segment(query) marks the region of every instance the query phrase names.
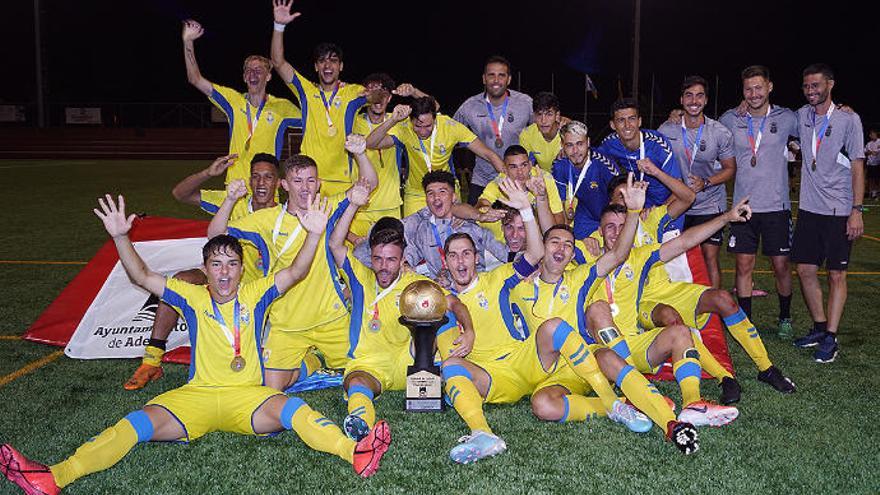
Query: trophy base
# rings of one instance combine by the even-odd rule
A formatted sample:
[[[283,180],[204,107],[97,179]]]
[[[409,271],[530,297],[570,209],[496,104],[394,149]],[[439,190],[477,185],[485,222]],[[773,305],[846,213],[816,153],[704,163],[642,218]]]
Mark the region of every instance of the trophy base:
[[[431,366],[426,369],[418,369],[413,366],[408,366],[407,371],[407,379],[405,408],[407,412],[441,412],[445,410],[445,402],[442,396],[442,380],[439,368],[435,366]]]

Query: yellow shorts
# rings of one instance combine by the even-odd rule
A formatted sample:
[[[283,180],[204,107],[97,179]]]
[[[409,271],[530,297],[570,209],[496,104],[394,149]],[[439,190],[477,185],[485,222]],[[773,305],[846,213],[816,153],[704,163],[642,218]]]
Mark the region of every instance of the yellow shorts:
[[[651,317],[654,310],[658,304],[664,304],[672,307],[680,314],[685,325],[701,330],[707,323],[712,313],[697,314],[697,307],[701,297],[711,287],[685,282],[669,282],[667,283],[653,283],[648,285],[639,303],[639,325],[645,329],[651,329],[655,327]]]
[[[656,373],[662,363],[657,363],[657,366],[652,366],[649,361],[647,356],[650,346],[665,327],[657,327],[643,333],[627,336],[624,338],[631,354],[625,360],[639,371],[643,373]]]
[[[413,365],[414,359],[410,347],[390,349],[383,352],[373,352],[362,355],[350,361],[346,367],[344,380],[352,373],[356,371],[368,374],[374,378],[380,383],[381,391],[392,390],[406,390],[406,383],[407,367]]]
[[[385,217],[401,218],[401,211],[399,207],[396,208],[379,210],[365,211],[358,211],[351,224],[350,231],[356,235],[362,237],[367,235],[370,229],[380,218]]]
[[[322,196],[331,197],[343,193],[349,189],[353,184],[349,181],[331,181],[322,179],[320,188],[320,192]]]
[[[550,374],[542,381],[534,387],[533,394],[542,389],[553,386],[560,386],[568,390],[569,394],[584,395],[591,389],[588,384],[578,377],[568,364],[564,360],[560,359],[554,372]]]
[[[213,431],[223,431],[242,434],[255,434],[252,423],[252,416],[266,401],[275,396],[285,396],[278,390],[263,386],[212,387],[185,385],[153,398],[146,404],[162,407],[171,413],[184,429],[185,435],[180,441],[191,441]]]
[[[347,315],[309,330],[295,331],[282,331],[275,329],[270,329],[264,344],[263,353],[264,366],[268,369],[285,370],[292,370],[299,369],[303,358],[310,347],[315,347],[324,357],[325,361],[330,368],[344,368],[348,362],[349,342],[349,323],[350,319]]]

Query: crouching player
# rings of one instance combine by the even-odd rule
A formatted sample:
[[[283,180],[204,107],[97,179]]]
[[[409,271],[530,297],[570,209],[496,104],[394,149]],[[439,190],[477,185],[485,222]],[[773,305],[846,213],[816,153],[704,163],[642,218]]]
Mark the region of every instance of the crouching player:
[[[339,218],[331,218],[332,231],[328,244],[338,267],[342,269],[351,292],[352,302],[350,336],[351,348],[343,382],[343,387],[348,400],[348,415],[343,423],[343,429],[349,437],[358,440],[366,436],[374,427],[376,420],[374,400],[387,390],[405,390],[407,367],[412,365],[414,360],[410,331],[398,321],[400,314],[398,303],[402,291],[414,281],[429,279],[410,270],[403,269],[403,253],[406,246],[402,225],[399,220],[387,218],[397,223],[399,228],[374,229],[369,236],[371,268],[368,268],[352,256],[345,241],[351,224],[359,208],[367,204],[370,192],[370,185],[361,179],[351,188],[347,199],[342,201],[337,210]],[[467,308],[453,295],[447,295],[447,304],[450,310],[449,322],[438,330],[437,340],[442,359],[450,356],[463,357],[469,353],[474,341],[474,333]],[[464,332],[459,332],[457,323],[461,323]]]
[[[8,444],[0,445],[0,472],[28,493],[54,493],[81,477],[111,467],[124,457],[137,443],[151,441],[190,441],[214,430],[257,435],[292,429],[312,448],[334,454],[351,463],[359,476],[373,475],[390,443],[390,431],[385,423],[379,423],[367,438],[357,443],[345,437],[338,427],[296,397],[289,397],[263,385],[263,365],[260,358],[261,336],[268,308],[272,301],[301,280],[308,271],[327,220],[326,202],[316,197],[298,218],[308,234],[304,245],[291,265],[270,276],[241,286],[241,245],[236,239],[225,235],[214,237],[202,248],[208,286],[193,285],[149,271],[127,236],[135,216],[126,217],[123,197],[119,197],[118,207],[108,194],[95,211],[114,241],[124,268],[133,281],[170,304],[186,319],[189,326],[192,352],[189,383],[152,399],[143,409],[133,412],[80,447],[71,457],[50,467],[28,460]]]

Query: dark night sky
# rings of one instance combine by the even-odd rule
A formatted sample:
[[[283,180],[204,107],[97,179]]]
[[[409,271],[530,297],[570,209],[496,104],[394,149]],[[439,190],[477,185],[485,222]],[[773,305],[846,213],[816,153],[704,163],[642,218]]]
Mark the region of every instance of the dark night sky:
[[[305,74],[313,74],[308,61],[315,42],[337,41],[346,52],[344,79],[354,81],[375,70],[386,70],[400,81],[409,81],[438,97],[449,114],[468,96],[479,91],[482,63],[487,55],[498,52],[510,58],[520,76],[522,90],[531,93],[550,89],[551,73],[555,75],[556,91],[563,101],[563,112],[574,117],[584,110],[583,77],[578,69],[587,68],[599,87],[600,101],[590,100],[590,112],[605,111],[616,96],[617,77],[622,77],[624,93],[629,94],[633,0],[448,2],[377,1],[369,2],[298,1],[294,7],[305,14],[286,31],[287,58]],[[799,89],[801,68],[815,60],[830,63],[838,75],[834,99],[854,106],[866,122],[880,122],[880,102],[874,91],[880,79],[877,29],[880,10],[876,2],[731,2],[680,0],[643,0],[641,97],[647,103],[652,72],[656,76],[657,112],[665,112],[678,101],[678,86],[684,75],[698,73],[714,84],[716,73],[720,78],[719,109],[723,111],[740,100],[739,71],[748,64],[761,63],[770,66],[775,85],[774,102],[796,108],[804,103]],[[207,28],[206,36],[196,42],[196,51],[204,76],[224,85],[241,86],[241,60],[250,53],[268,53],[272,19],[270,1],[147,0],[143,2],[42,0],[49,97],[50,102],[204,101],[203,97],[186,83],[181,51],[179,20],[193,16]],[[35,101],[33,3],[21,0],[5,6],[7,26],[0,34],[8,76],[0,82],[0,101],[27,102]],[[271,93],[290,98],[289,91],[276,79],[269,84]],[[353,5],[369,9],[366,14],[357,14]],[[713,114],[714,101],[710,101],[706,113]]]

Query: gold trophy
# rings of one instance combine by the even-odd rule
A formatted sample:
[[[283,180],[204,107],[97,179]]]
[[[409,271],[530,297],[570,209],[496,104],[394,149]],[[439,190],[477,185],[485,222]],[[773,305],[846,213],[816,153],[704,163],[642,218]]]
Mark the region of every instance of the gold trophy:
[[[432,281],[422,280],[411,283],[401,293],[399,304],[401,315],[399,322],[410,329],[414,346],[414,364],[407,369],[406,403],[406,412],[435,412],[444,410],[445,406],[442,396],[442,380],[439,367],[434,365],[436,331],[449,321],[445,313],[447,309],[446,299],[441,287]]]

